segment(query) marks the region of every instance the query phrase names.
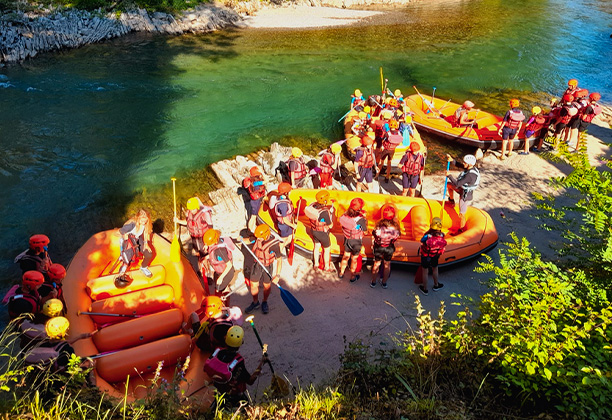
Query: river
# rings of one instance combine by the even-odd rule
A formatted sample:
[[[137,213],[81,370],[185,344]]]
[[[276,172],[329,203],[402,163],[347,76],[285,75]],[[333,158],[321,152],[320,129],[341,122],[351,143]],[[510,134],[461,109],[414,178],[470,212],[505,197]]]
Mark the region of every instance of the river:
[[[380,90],[379,66],[383,68],[390,87],[412,95],[412,84],[430,95],[435,85],[436,95],[459,102],[470,97],[481,108],[503,114],[509,97],[521,97],[525,109],[563,91],[569,78],[577,78],[583,87],[601,92],[604,102],[612,99],[611,1],[579,0],[568,2],[564,0],[467,0],[416,3],[375,19],[367,25],[329,29],[299,30],[230,29],[207,35],[174,37],[132,36],[71,51],[48,54],[22,64],[0,67],[0,136],[3,149],[0,158],[0,282],[6,289],[20,274],[12,258],[26,248],[29,235],[43,232],[51,237],[50,255],[63,264],[92,233],[119,225],[134,193],[168,184],[171,176],[185,177],[209,163],[260,148],[282,138],[293,137],[331,141],[339,138],[342,130],[337,121],[346,110],[351,92],[357,87],[369,94]]]

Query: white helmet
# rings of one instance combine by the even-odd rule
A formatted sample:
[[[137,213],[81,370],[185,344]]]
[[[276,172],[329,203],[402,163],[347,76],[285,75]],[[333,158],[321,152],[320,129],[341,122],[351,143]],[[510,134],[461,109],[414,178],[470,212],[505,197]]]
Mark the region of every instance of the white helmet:
[[[477,161],[476,157],[473,155],[469,154],[464,156],[463,160],[466,164],[471,165],[475,165]]]

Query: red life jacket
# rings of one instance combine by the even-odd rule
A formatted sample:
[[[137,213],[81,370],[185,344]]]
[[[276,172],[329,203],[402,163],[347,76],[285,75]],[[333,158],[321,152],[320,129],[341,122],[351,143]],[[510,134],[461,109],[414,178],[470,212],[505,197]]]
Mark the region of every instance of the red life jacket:
[[[36,271],[40,271],[41,273],[46,274],[49,267],[52,263],[51,259],[46,251],[44,251],[38,254],[34,255],[29,254],[30,249],[24,251],[20,254],[14,259],[14,263],[19,263],[19,262],[28,260],[33,261],[36,265]]]
[[[295,179],[301,179],[305,177],[307,175],[308,171],[306,166],[301,159],[296,158],[292,157],[287,162],[291,172],[291,166],[293,166],[288,164],[293,161],[296,162],[297,166],[297,170],[292,171]]]
[[[373,127],[376,139],[382,139],[385,133],[384,126],[387,122],[383,119],[379,119],[374,122],[374,126]]]
[[[264,184],[263,186],[263,181],[254,179],[255,178],[250,178],[250,183],[248,187],[249,194],[251,199],[255,201],[260,199],[266,194],[266,190]],[[256,186],[254,185],[256,182],[261,184]]]
[[[278,220],[282,222],[282,218],[287,217],[292,217],[294,210],[292,202],[287,198],[283,198],[277,200],[274,204],[273,210]],[[281,204],[285,204],[282,207]]]
[[[393,131],[388,134],[387,138],[383,141],[383,147],[388,150],[394,150],[397,146],[403,142],[403,136],[396,132],[394,133]]]
[[[210,247],[208,256],[210,265],[216,273],[221,274],[226,268],[227,262],[223,260],[218,250],[222,248],[226,249],[228,257],[228,261],[232,261],[232,250],[234,247],[233,242],[228,238],[223,238],[221,242]]]
[[[545,125],[547,120],[544,116],[540,114],[541,115],[537,115],[531,123],[527,125],[526,130],[527,131],[533,131],[534,133],[540,131]]]
[[[187,226],[190,236],[196,238],[202,237],[205,232],[211,227],[207,220],[207,213],[213,210],[209,207],[204,205],[196,214],[187,213],[186,219],[187,223]]]
[[[569,105],[564,105],[563,107],[566,111],[566,115],[561,116],[560,123],[564,124],[568,124],[571,120],[573,116],[577,114],[577,109],[571,104]]]
[[[410,175],[419,175],[422,169],[421,160],[422,155],[418,152],[414,155],[411,151],[406,152],[407,158],[402,167],[402,171]],[[414,159],[411,158],[413,155]]]
[[[322,213],[327,210],[328,211],[330,210],[326,207],[318,208],[313,206],[314,203],[306,207],[304,211],[307,217],[309,218],[312,230],[326,233],[330,231],[330,227],[327,223],[323,221]]]
[[[363,230],[360,228],[362,227],[357,224],[359,220],[364,217],[361,214],[351,218],[346,213],[340,217],[339,221],[341,225],[344,235],[348,239],[362,239],[364,234]]]
[[[325,152],[321,157],[320,162],[321,173],[326,174],[331,174],[334,172],[333,165],[335,161],[335,157],[333,154]]]
[[[399,233],[395,227],[391,226],[379,226],[375,231],[374,239],[376,244],[383,247],[387,247],[396,241],[399,236]]]
[[[443,236],[433,235],[428,235],[426,241],[421,244],[421,255],[425,257],[434,257],[442,255],[445,249],[447,242]]]
[[[17,318],[21,313],[16,312],[13,307],[13,302],[22,299],[26,301],[31,305],[32,309],[31,313],[35,314],[41,311],[40,298],[37,291],[31,292],[24,292],[19,286],[16,288],[14,287],[10,289],[6,296],[4,297],[3,302],[6,300],[8,305],[8,310],[9,316],[11,320]]]
[[[240,385],[237,380],[233,378],[233,371],[238,364],[244,360],[242,356],[237,352],[235,356],[230,362],[223,362],[218,357],[219,352],[223,349],[217,348],[206,361],[204,365],[204,371],[214,382],[229,385],[238,392],[244,392],[244,390],[237,389]],[[246,390],[246,384],[243,384],[245,388]]]
[[[587,123],[591,123],[594,118],[602,112],[602,107],[598,104],[590,104],[593,110],[593,113],[585,114],[584,113],[580,116],[581,120],[587,122]]]
[[[271,238],[265,241],[260,245],[260,241],[256,241],[253,247],[253,251],[257,258],[263,265],[267,267],[271,265],[276,257],[275,253],[269,250],[276,242],[276,239]]]
[[[525,116],[521,110],[515,111],[510,109],[509,113],[509,117],[506,123],[506,126],[511,129],[515,129],[519,127],[522,122],[525,118]]]
[[[363,150],[363,153],[361,157],[357,162],[360,166],[366,168],[370,168],[374,166],[375,162],[375,158],[373,150],[365,147],[360,147],[362,148],[357,148]]]

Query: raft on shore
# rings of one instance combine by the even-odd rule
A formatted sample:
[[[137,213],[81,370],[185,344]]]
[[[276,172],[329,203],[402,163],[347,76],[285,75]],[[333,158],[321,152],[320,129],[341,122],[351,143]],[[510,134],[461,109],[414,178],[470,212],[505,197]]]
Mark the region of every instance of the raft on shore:
[[[396,207],[398,220],[401,228],[401,236],[395,243],[396,251],[392,261],[415,265],[420,265],[420,239],[429,228],[431,219],[440,216],[441,201],[430,199],[344,191],[330,191],[331,200],[335,200],[333,211],[333,227],[331,231],[331,249],[332,257],[337,258],[341,257],[344,251],[344,238],[338,218],[346,212],[352,199],[358,197],[363,198],[365,205],[364,209],[368,222],[367,233],[363,240],[365,257],[373,260],[371,231],[382,217],[380,209],[384,204],[390,204]],[[446,235],[448,244],[445,252],[439,259],[440,266],[447,266],[474,258],[494,248],[498,241],[498,233],[488,212],[469,206],[466,216],[466,230],[456,236]],[[301,211],[295,237],[295,247],[311,256],[314,246],[310,232],[310,221]],[[459,227],[459,218],[458,209],[447,202],[444,208],[443,232],[456,232]],[[297,189],[290,192],[290,199],[295,205],[301,197],[309,204],[314,203],[316,193],[321,190],[303,190]],[[266,206],[262,206],[258,215],[260,220],[278,232],[272,212]]]
[[[185,372],[184,381],[180,381],[180,392],[203,405],[210,404],[213,398],[211,392],[205,385],[206,376],[203,372],[203,366],[207,356],[192,344],[191,336],[181,333],[181,324],[189,318],[190,313],[200,308],[205,292],[202,285],[188,260],[182,255],[180,262],[175,263],[170,260],[170,243],[161,236],[153,235],[154,260],[150,266],[152,277],[148,278],[137,269],[126,272],[134,279],[128,287],[120,288],[114,284],[119,267],[113,267],[120,252],[118,229],[99,233],[90,238],[79,250],[68,267],[63,286],[70,324],[69,337],[98,330],[91,338],[77,341],[73,346],[77,355],[84,357],[103,353],[108,354],[97,359],[94,371],[98,388],[109,395],[120,398],[126,395],[131,400],[145,397],[151,386],[158,364],[163,361],[160,377],[171,383],[177,367],[181,368],[189,356],[189,365]],[[128,315],[120,317],[81,314],[80,312],[92,312]]]
[[[474,126],[455,127],[453,123],[455,112],[461,105],[438,98],[432,98],[431,96],[414,94],[406,98],[406,104],[414,114],[412,118],[415,125],[426,132],[469,146],[489,150],[501,149],[502,139],[498,132],[504,118],[484,111],[470,111],[469,119],[475,118]],[[517,137],[513,142],[513,149],[518,149],[524,145],[525,137],[525,123],[519,132]],[[536,139],[528,140],[531,148]]]

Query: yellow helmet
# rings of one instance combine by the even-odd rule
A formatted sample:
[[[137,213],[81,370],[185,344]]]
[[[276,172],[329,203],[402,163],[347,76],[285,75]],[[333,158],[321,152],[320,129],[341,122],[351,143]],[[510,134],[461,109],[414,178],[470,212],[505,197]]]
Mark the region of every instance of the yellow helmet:
[[[532,114],[536,115],[541,113],[542,111],[542,109],[538,106],[534,106],[532,109]]]
[[[52,339],[60,338],[60,339],[65,337],[69,328],[70,324],[67,318],[60,316],[49,319],[45,325],[45,330],[48,337]]]
[[[225,342],[227,346],[236,348],[241,346],[243,343],[244,334],[244,330],[240,326],[236,325],[228,329],[225,338]]]
[[[268,239],[271,233],[270,227],[266,224],[261,224],[256,227],[254,234],[256,238],[260,238],[265,240]]]
[[[370,106],[366,106],[363,108],[363,112],[366,112],[364,113],[369,114],[371,112],[371,108]]]
[[[63,304],[61,300],[53,298],[46,301],[42,308],[42,313],[46,316],[51,318],[59,316],[63,310]]]
[[[389,122],[389,124],[390,128],[394,130],[399,128],[399,122],[396,120],[394,119]]]
[[[196,210],[200,208],[200,201],[197,197],[193,197],[187,200],[186,206],[188,210]]]
[[[442,220],[438,217],[434,217],[431,222],[430,227],[432,229],[441,230],[443,226],[442,224]]]
[[[218,230],[214,229],[209,229],[204,233],[203,237],[203,241],[206,246],[210,246],[218,243],[220,238],[220,233]]]
[[[300,148],[294,147],[293,146],[291,153],[294,158],[298,158],[302,156],[303,154],[302,150]]]
[[[362,91],[361,93],[360,89],[355,89],[354,94],[355,97],[361,97],[362,95]]]
[[[330,146],[330,149],[334,154],[339,153],[342,151],[342,146],[339,144],[335,143]]]
[[[400,89],[397,89],[394,91],[394,95],[396,98],[402,95],[401,91]]]
[[[317,191],[316,198],[317,203],[321,204],[326,205],[330,198],[330,194],[329,191],[325,190],[322,190],[318,192]]]
[[[220,297],[216,296],[207,296],[204,300],[202,305],[205,311],[205,315],[209,317],[216,318],[222,313],[223,303]]]
[[[405,122],[409,124],[413,123],[412,122],[412,117],[410,115],[406,115],[405,118]]]

